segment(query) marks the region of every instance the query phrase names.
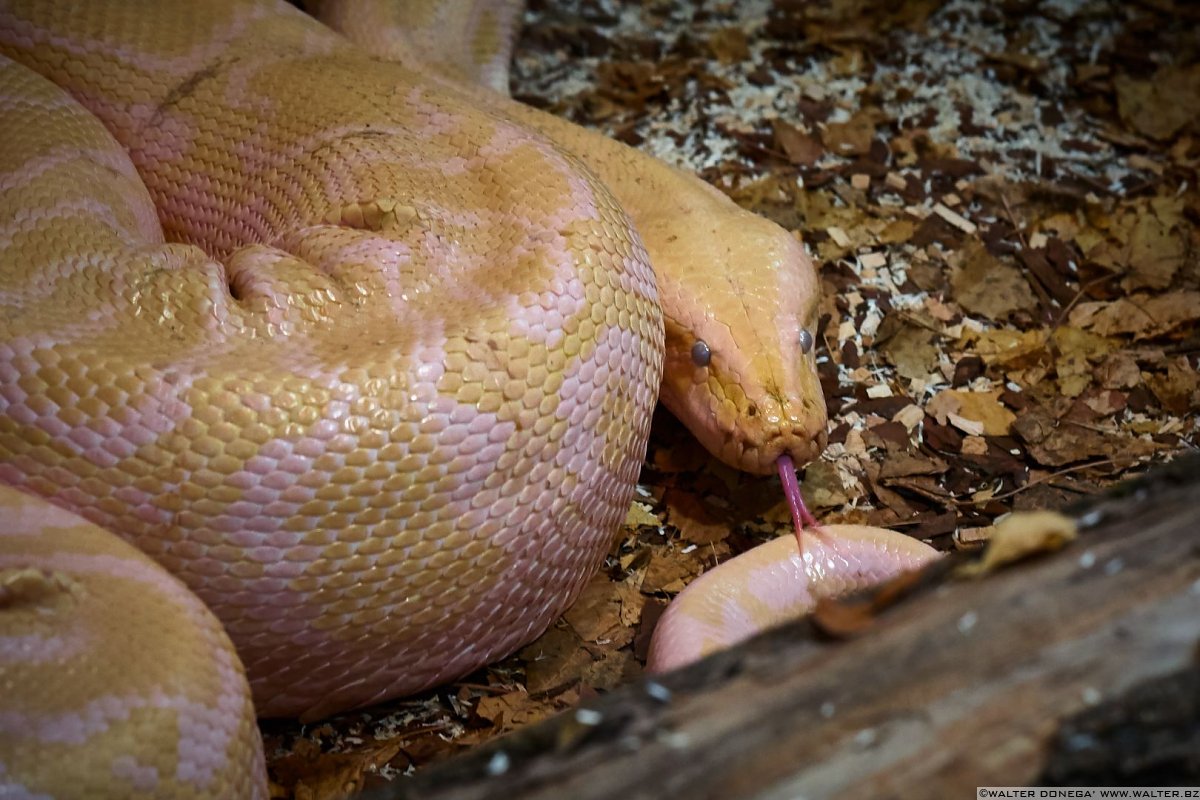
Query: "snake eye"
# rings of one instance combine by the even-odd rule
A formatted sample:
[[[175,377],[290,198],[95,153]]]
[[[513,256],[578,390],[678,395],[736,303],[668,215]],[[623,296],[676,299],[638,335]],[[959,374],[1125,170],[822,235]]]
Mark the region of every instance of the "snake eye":
[[[811,332],[807,329],[803,329],[799,332],[798,343],[803,354],[807,354],[812,351],[814,344],[814,338]]]
[[[691,358],[694,364],[698,367],[705,367],[709,365],[711,361],[711,351],[707,344],[702,340],[698,340],[693,346],[691,350]]]

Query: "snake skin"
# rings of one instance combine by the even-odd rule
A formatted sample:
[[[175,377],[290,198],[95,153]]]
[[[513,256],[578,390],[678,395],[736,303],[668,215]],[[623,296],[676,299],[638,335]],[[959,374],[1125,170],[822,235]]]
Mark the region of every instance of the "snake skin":
[[[112,798],[141,796],[181,798],[266,798],[261,745],[248,685],[233,647],[217,619],[186,586],[137,549],[67,511],[30,500],[15,489],[0,485],[0,689],[0,798]]]
[[[768,473],[781,453],[806,462],[823,444],[824,411],[812,356],[796,347],[798,333],[816,322],[816,276],[798,241],[692,178],[600,137],[404,60],[386,63],[292,7],[269,0],[79,3],[3,0],[0,12],[0,488],[0,795],[83,796],[261,797],[267,792],[253,714],[313,719],[452,680],[533,640],[570,604],[599,564],[630,502],[658,394],[718,456],[743,469]],[[697,339],[712,345],[711,366],[688,361]],[[497,84],[494,59],[463,74]]]
[[[781,536],[750,549],[700,575],[674,598],[656,624],[648,651],[646,669],[652,674],[677,669],[745,640],[759,632],[808,615],[821,600],[842,596],[879,584],[903,572],[919,569],[940,557],[937,550],[908,535],[870,526],[837,523],[800,532],[801,547],[793,536]]]

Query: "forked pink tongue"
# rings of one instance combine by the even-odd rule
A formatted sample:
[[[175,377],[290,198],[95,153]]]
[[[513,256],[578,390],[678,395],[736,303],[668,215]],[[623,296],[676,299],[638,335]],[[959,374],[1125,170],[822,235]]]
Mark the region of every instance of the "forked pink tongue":
[[[805,528],[817,526],[817,521],[806,507],[800,492],[794,465],[789,455],[785,454],[779,457],[777,461],[778,470],[792,515],[798,545],[803,552],[802,532]]]

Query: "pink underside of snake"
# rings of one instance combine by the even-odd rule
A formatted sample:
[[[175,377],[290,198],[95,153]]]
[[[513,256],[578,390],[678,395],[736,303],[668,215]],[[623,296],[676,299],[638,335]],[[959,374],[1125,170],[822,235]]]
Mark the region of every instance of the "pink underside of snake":
[[[514,5],[480,3],[453,24],[471,26],[479,52],[459,53],[430,34],[417,69],[404,38],[365,41],[396,21],[368,16],[387,4],[328,3],[324,18],[361,42],[355,46],[292,8],[265,0],[216,0],[166,11],[156,3],[0,3],[0,52],[51,79],[59,88],[4,58],[0,68],[0,484],[0,793],[257,797],[266,793],[254,714],[317,717],[450,681],[529,642],[563,612],[598,566],[629,504],[658,398],[721,460],[754,473],[782,472],[790,501],[799,501],[791,465],[815,458],[824,442],[825,413],[812,353],[797,344],[816,322],[816,274],[794,236],[740,210],[709,186],[614,143],[461,80],[500,85]],[[814,597],[862,586],[929,558],[928,548],[887,532],[831,528],[774,541],[708,573],[685,591],[660,623],[651,667],[678,665],[796,612]],[[692,363],[697,340],[711,348],[711,364]],[[417,30],[439,31],[446,20],[434,13]]]
[[[919,569],[938,557],[937,551],[912,538],[860,525],[833,525],[803,530],[798,538],[782,535],[708,571],[688,585],[670,604],[655,628],[647,661],[647,671],[662,672],[683,666],[749,638],[762,630],[805,616],[821,599],[837,597],[882,582],[904,571]]]

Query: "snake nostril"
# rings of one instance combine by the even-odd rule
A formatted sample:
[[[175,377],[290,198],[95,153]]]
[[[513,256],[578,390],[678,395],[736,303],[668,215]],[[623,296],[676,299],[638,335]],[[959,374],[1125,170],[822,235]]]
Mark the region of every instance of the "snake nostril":
[[[755,417],[758,412],[757,406],[752,402],[747,409],[747,416],[751,417]]]

